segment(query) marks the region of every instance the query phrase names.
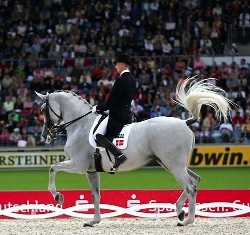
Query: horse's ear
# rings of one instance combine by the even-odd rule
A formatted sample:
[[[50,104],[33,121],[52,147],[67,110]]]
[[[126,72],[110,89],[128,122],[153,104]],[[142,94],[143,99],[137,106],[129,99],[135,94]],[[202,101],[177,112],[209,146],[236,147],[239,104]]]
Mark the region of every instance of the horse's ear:
[[[39,93],[35,91],[36,95],[40,97],[44,102],[47,96],[49,93],[47,93],[47,95],[44,95]]]

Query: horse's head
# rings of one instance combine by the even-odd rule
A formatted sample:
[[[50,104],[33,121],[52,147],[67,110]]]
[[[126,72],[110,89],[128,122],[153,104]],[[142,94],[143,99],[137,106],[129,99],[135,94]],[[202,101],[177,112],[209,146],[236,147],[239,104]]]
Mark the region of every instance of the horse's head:
[[[59,123],[62,118],[62,114],[61,112],[60,105],[53,99],[49,93],[48,93],[45,95],[35,92],[43,101],[43,103],[41,107],[41,110],[44,115],[44,121],[43,125],[42,136],[46,141],[46,143],[48,143],[52,140],[50,139],[56,139],[56,134],[55,125]]]

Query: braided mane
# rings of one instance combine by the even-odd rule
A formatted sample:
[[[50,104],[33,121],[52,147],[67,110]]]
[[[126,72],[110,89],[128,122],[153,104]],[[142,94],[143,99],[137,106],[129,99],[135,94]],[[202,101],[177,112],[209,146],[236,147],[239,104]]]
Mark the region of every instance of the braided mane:
[[[75,97],[79,99],[80,101],[81,99],[84,103],[85,104],[89,105],[89,107],[93,107],[88,103],[88,101],[80,96],[74,92],[67,90],[57,90],[53,93],[65,93],[70,94]]]

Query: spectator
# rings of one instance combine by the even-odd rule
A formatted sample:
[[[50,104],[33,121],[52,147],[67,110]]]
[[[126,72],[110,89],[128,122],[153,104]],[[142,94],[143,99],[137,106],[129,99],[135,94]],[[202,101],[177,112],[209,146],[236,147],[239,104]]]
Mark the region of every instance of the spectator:
[[[201,128],[207,131],[211,131],[215,128],[216,122],[214,118],[213,119],[213,115],[212,113],[208,113],[206,117],[203,119],[201,127],[203,127]]]
[[[199,50],[201,54],[206,55],[212,55],[213,49],[213,44],[211,40],[211,39],[207,36],[211,34],[203,34],[202,38],[200,40],[200,46]]]
[[[184,29],[181,36],[182,38],[182,48],[189,48],[191,44],[191,38],[192,38],[190,33],[188,29]]]
[[[212,14],[215,16],[221,16],[222,14],[222,8],[220,4],[218,3],[220,2],[216,2],[216,3],[213,9],[212,10]]]
[[[240,116],[240,112],[238,111],[236,111],[236,116],[232,118],[232,122],[234,126],[234,128],[238,129],[242,129],[242,125],[244,124],[244,118]]]
[[[9,72],[6,72],[4,76],[3,75],[2,84],[3,94],[6,95],[7,95],[8,91],[8,89],[12,87],[14,80],[12,76],[11,76]]]
[[[118,32],[119,37],[122,37],[124,34],[125,32],[127,36],[129,34],[129,30],[128,30],[126,25],[124,24],[122,24],[122,26]]]
[[[82,93],[86,95],[90,91],[92,87],[90,83],[88,83],[87,78],[88,77],[83,77],[83,82],[81,82],[78,86],[78,87],[82,92]]]
[[[235,103],[238,104],[244,111],[246,108],[246,100],[244,96],[242,95],[244,94],[240,87],[239,86],[237,93],[236,92]]]
[[[138,86],[137,91],[134,97],[134,100],[138,101],[139,104],[142,105],[147,101],[147,96],[146,92],[141,88],[143,87],[139,87]]]
[[[197,128],[197,127],[192,125],[191,128],[192,132],[194,133],[195,139],[195,143],[200,143],[201,138],[200,133],[200,132]]]
[[[208,129],[207,131],[205,127],[201,127],[200,134],[199,132],[200,139],[199,143],[209,143],[210,141],[209,133]]]
[[[23,108],[23,103],[20,97],[18,96],[16,101],[14,105],[14,109],[18,112],[22,112]]]
[[[222,143],[229,143],[232,137],[233,129],[234,131],[232,124],[230,123],[222,123],[221,125],[220,123],[219,130],[221,134],[221,139]]]
[[[178,58],[175,64],[175,71],[179,73],[180,74],[184,71],[186,70],[186,65],[184,61],[181,57],[178,57]]]
[[[23,143],[23,147],[34,147],[36,145],[35,141],[35,137],[34,137],[29,133],[28,132],[27,128],[22,128],[21,135],[21,140],[23,140],[22,145]]]
[[[194,61],[193,68],[194,69],[196,74],[199,75],[202,68],[205,68],[205,63],[204,65],[203,59],[202,61],[199,54],[197,54]]]
[[[10,134],[10,141],[12,146],[17,146],[19,140],[21,140],[21,138],[20,129],[18,128],[14,128],[13,132]]]
[[[161,116],[168,116],[166,117],[170,116],[173,110],[171,103],[171,100],[169,99],[165,99],[163,104],[160,106],[160,111],[159,109]]]
[[[19,36],[24,37],[26,34],[27,27],[22,20],[18,23],[20,24],[17,26],[17,33]]]
[[[246,86],[247,88],[248,80],[248,76],[246,71],[248,70],[244,67],[242,67],[238,75],[237,83],[237,87],[241,87],[241,89],[245,90]]]
[[[33,136],[35,139],[35,145],[37,146],[41,146],[45,145],[45,141],[41,134],[42,133],[41,128],[39,125],[35,125],[34,128]]]
[[[250,120],[248,119],[246,119],[242,126],[242,133],[241,140],[240,138],[241,143],[249,143],[250,139]]]
[[[166,37],[165,37],[162,42],[161,48],[162,46],[162,52],[165,54],[171,54],[172,50],[172,46]]]
[[[144,117],[144,109],[142,105],[140,105],[139,100],[133,100],[132,103],[131,107],[131,111],[135,113],[139,121],[141,121]]]
[[[156,35],[154,37],[154,43],[159,42],[161,44],[164,38],[164,36],[159,29],[158,31],[157,29]]]
[[[11,144],[10,138],[10,134],[7,128],[5,127],[4,127],[0,134],[0,146],[10,146]]]
[[[8,96],[6,96],[6,99],[4,103],[3,104],[3,109],[6,115],[7,115],[13,111],[14,107],[14,102],[12,101],[12,97]]]
[[[144,40],[144,47],[146,51],[153,52],[154,50],[154,41],[151,33],[148,33],[145,39]]]
[[[97,85],[99,88],[102,84],[103,85],[105,89],[106,88],[109,86],[110,82],[107,75],[103,72],[103,74],[99,81],[98,80]]]
[[[247,69],[245,70],[247,74],[248,72],[249,74],[249,65],[250,64],[246,63],[246,59],[245,58],[241,58],[240,63],[238,66],[239,70],[243,71],[242,70],[242,68],[243,68]]]
[[[16,109],[13,109],[11,113],[9,114],[8,115],[8,120],[12,119],[13,121],[13,123],[14,121],[16,126],[17,124],[20,120],[20,116],[19,112],[20,114],[19,110],[17,113]]]
[[[239,14],[239,26],[242,28],[246,28],[244,27],[249,28],[250,26],[250,15],[246,8],[243,8],[242,12]]]
[[[59,19],[58,22],[59,23],[55,25],[55,31],[57,36],[62,40],[64,39],[66,32],[66,28],[65,23],[64,25],[61,19]]]
[[[172,33],[175,29],[176,27],[176,23],[173,18],[171,14],[169,14],[169,16],[166,22],[165,28],[167,32],[167,36],[168,36],[170,37]]]
[[[158,107],[157,106],[153,106],[152,110],[150,114],[150,118],[160,117],[161,115],[161,114]]]
[[[226,81],[227,89],[230,87],[233,88],[234,91],[236,91],[238,82],[237,80],[238,76],[238,73],[235,66],[232,66],[230,70],[229,69],[228,77]]]
[[[140,73],[138,80],[140,84],[148,85],[150,81],[150,76],[147,72],[146,69],[142,69],[141,71],[141,75]]]
[[[33,101],[31,96],[27,95],[26,98],[26,99],[23,104],[23,112],[28,113],[31,109],[33,105]]]

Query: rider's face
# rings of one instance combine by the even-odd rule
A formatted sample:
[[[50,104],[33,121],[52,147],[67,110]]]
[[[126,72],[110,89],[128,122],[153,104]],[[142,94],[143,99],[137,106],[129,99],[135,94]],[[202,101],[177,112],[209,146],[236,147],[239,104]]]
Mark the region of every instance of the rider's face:
[[[124,70],[126,69],[126,67],[125,63],[121,62],[117,62],[116,61],[115,68],[119,74]]]

